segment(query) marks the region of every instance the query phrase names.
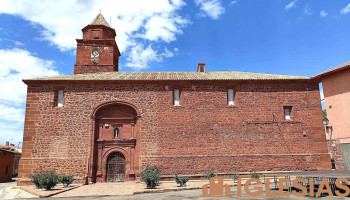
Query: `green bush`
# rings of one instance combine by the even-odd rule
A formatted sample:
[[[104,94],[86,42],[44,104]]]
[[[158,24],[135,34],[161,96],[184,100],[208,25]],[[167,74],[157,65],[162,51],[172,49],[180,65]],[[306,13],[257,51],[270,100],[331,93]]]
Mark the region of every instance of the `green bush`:
[[[254,178],[259,179],[260,177],[260,175],[255,172],[252,172],[251,174],[251,178]]]
[[[207,171],[204,175],[207,179],[209,179],[217,175],[215,173],[211,171]]]
[[[235,181],[239,178],[239,174],[234,174],[233,177],[234,182]]]
[[[62,174],[59,178],[59,182],[60,182],[62,183],[64,187],[68,187],[69,185],[73,183],[74,179],[73,176],[63,175]]]
[[[50,190],[56,186],[59,181],[59,177],[56,173],[55,170],[50,170],[52,171],[47,171],[42,173],[39,177],[39,182],[42,188],[45,188],[46,190]]]
[[[44,173],[41,168],[37,174],[35,169],[34,172],[34,174],[31,174],[30,177],[31,181],[35,184],[36,188],[43,188],[43,187],[40,182],[42,174]]]
[[[141,175],[142,179],[146,184],[148,189],[154,189],[159,183],[159,181],[161,177],[161,170],[156,166],[152,166],[154,167],[146,167],[146,169],[141,172]]]
[[[185,176],[183,177],[179,177],[176,173],[175,175],[175,179],[176,183],[180,185],[180,187],[186,186],[187,181],[188,183],[189,177]]]

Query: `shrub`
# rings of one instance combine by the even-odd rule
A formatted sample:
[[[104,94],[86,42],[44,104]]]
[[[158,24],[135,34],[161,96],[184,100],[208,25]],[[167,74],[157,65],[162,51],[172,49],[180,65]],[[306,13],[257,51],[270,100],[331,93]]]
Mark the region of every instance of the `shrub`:
[[[41,177],[43,173],[43,172],[41,168],[37,174],[35,170],[34,169],[34,174],[31,174],[30,177],[31,181],[35,184],[36,188],[43,188],[43,187],[40,182],[41,178]]]
[[[204,175],[207,179],[209,179],[217,175],[215,173],[211,171],[207,171]]]
[[[73,183],[74,179],[73,176],[63,175],[62,174],[59,178],[59,182],[60,182],[62,183],[64,187],[68,187],[69,185]]]
[[[235,181],[239,178],[239,174],[234,174],[233,177],[234,182]]]
[[[161,170],[156,166],[152,166],[154,167],[146,167],[146,169],[141,172],[141,175],[142,179],[146,184],[148,189],[154,189],[159,183],[159,181],[161,177]]]
[[[189,177],[185,176],[183,177],[179,177],[176,173],[175,175],[175,179],[176,183],[180,185],[180,187],[186,186],[187,181],[188,183]]]
[[[254,178],[259,179],[260,177],[260,175],[255,172],[252,172],[251,174],[251,178]]]
[[[59,181],[59,177],[56,173],[55,170],[50,170],[52,171],[43,172],[39,177],[39,182],[42,188],[45,188],[46,190],[50,190],[56,186]]]

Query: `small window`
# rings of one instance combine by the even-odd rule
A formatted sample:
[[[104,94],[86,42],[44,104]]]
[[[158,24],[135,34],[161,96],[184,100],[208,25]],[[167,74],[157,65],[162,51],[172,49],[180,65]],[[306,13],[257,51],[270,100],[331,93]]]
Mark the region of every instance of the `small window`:
[[[291,113],[292,107],[284,107],[284,110],[285,120],[291,120]]]
[[[58,93],[57,101],[57,105],[58,107],[62,107],[63,105],[63,97],[64,93],[63,95],[63,90],[59,90]]]
[[[179,104],[180,98],[180,93],[179,89],[175,89],[174,92],[174,106],[180,106],[180,102]]]
[[[228,89],[227,92],[228,103],[229,107],[230,105],[234,105],[234,93],[233,89]]]

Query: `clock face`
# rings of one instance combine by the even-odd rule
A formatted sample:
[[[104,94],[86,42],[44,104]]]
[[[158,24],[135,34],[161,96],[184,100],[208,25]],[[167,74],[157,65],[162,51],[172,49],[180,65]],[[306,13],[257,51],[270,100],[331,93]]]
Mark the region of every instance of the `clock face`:
[[[98,57],[99,55],[99,54],[98,50],[92,50],[92,54],[91,52],[92,56],[93,57]]]

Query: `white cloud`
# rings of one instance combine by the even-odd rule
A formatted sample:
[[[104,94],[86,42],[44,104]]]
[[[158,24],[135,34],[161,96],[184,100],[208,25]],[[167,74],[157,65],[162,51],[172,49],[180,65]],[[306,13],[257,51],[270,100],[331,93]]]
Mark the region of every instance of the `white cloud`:
[[[24,109],[20,108],[17,108],[0,104],[0,120],[10,121],[15,122],[22,122],[23,124],[24,118]]]
[[[323,9],[320,13],[321,18],[322,17],[325,17],[329,14],[324,10]]]
[[[171,19],[169,17],[165,16],[152,16],[146,23],[144,27],[146,31],[145,32],[144,34],[138,34],[138,36],[152,41],[161,40],[165,41],[166,42],[170,42],[176,40],[176,34],[182,34],[180,27],[188,23],[188,21],[180,17],[178,17]],[[172,22],[177,22],[175,23],[177,24],[173,23]]]
[[[136,70],[139,70],[150,66],[146,65],[150,62],[159,62],[163,60],[163,58],[169,58],[174,56],[174,55],[171,51],[166,48],[165,47],[164,52],[160,53],[153,49],[151,45],[148,45],[145,49],[144,45],[140,44],[133,47],[128,58],[128,63],[125,65],[129,66],[133,66]]]
[[[294,7],[296,4],[297,0],[295,0],[291,2],[285,6],[285,10],[287,10]]]
[[[147,67],[148,62],[161,61],[161,58],[158,56],[156,51],[150,45],[146,48],[144,48],[144,46],[140,44],[133,47],[130,53],[130,56],[127,58],[128,62],[126,65],[127,66],[131,66],[135,68],[137,70]]]
[[[22,81],[22,79],[29,78],[61,75],[55,69],[54,62],[49,60],[44,60],[34,56],[29,52],[25,50],[14,48],[16,49],[0,49],[0,131],[0,142],[11,141],[16,144],[22,141],[24,116],[24,109],[26,98],[26,92],[27,86]]]
[[[306,4],[304,8],[304,14],[307,15],[312,15],[312,12],[309,4]]]
[[[221,1],[219,0],[195,0],[195,3],[200,9],[202,11],[201,16],[207,16],[213,19],[218,19],[220,15],[221,15],[225,12],[225,8],[221,5]]]
[[[24,44],[22,42],[18,41],[14,41],[12,42],[16,45],[14,46],[24,46]]]
[[[63,51],[76,49],[76,43],[75,39],[82,37],[81,29],[92,21],[101,9],[104,16],[108,22],[112,19],[112,27],[116,29],[117,35],[116,39],[120,50],[128,59],[135,58],[128,52],[133,52],[133,48],[145,43],[162,41],[169,42],[176,40],[176,35],[182,34],[181,28],[188,24],[189,20],[179,15],[179,11],[186,3],[182,0],[153,0],[152,2],[141,0],[103,0],[97,1],[73,0],[48,1],[20,0],[3,0],[0,9],[0,13],[4,13],[22,16],[25,19],[40,25],[45,28],[41,32],[43,38]],[[127,65],[138,69],[142,66],[135,66]],[[148,64],[151,60],[145,62]]]
[[[340,10],[341,15],[342,14],[345,14],[350,13],[350,3],[348,4],[347,5],[347,6]]]
[[[230,5],[232,6],[233,5],[237,3],[237,1],[233,0],[235,1],[231,1]]]
[[[44,60],[34,56],[29,52],[25,50],[19,49],[0,49],[0,103],[5,104],[16,105],[20,105],[25,103],[26,97],[26,86],[21,80],[25,78],[29,78],[60,75],[54,68],[54,62],[49,60]]]
[[[4,122],[0,121],[0,130],[2,130],[0,133],[0,143],[4,145],[6,141],[8,141],[16,145],[16,146],[21,142],[23,141],[23,123],[20,123],[16,122],[12,123]]]

